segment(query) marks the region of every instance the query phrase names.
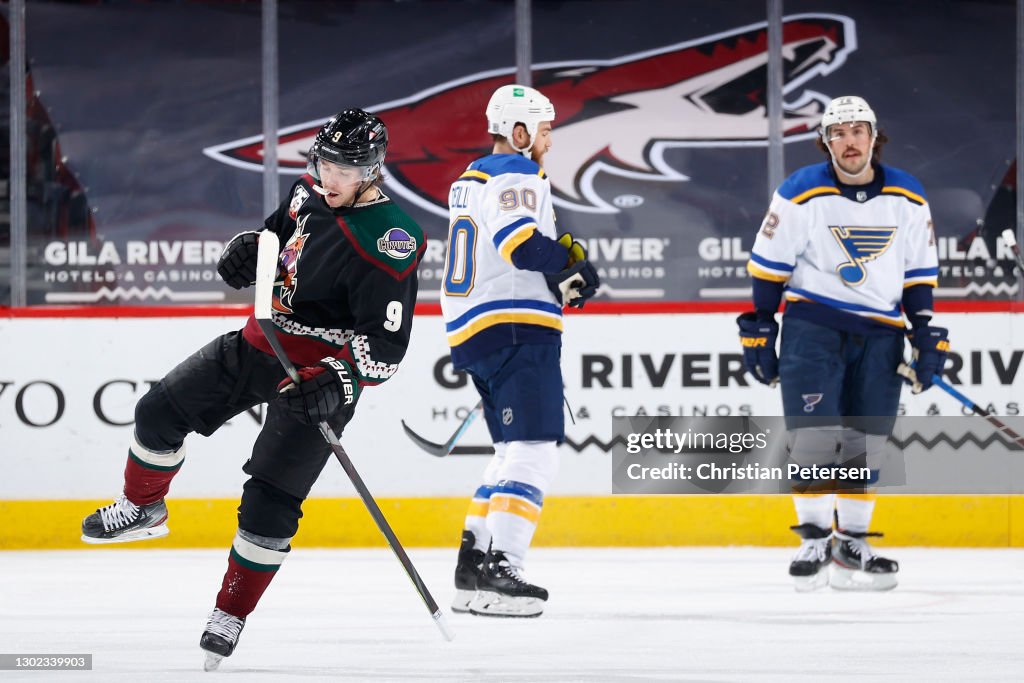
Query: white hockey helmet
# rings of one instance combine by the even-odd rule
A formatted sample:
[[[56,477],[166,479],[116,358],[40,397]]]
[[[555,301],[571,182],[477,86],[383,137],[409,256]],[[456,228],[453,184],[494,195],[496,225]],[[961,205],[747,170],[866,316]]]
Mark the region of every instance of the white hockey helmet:
[[[555,120],[555,110],[549,99],[532,87],[514,84],[500,87],[492,94],[486,109],[489,133],[503,136],[515,150],[527,157],[534,143],[540,122],[545,121],[549,122]],[[513,131],[516,123],[523,123],[530,137],[530,144],[522,149],[516,147],[513,141]]]
[[[828,130],[830,126],[843,123],[864,122],[868,123],[871,127],[872,136],[874,137],[877,131],[877,117],[865,99],[857,96],[844,96],[832,99],[822,116],[820,127],[820,134],[823,141],[828,145]]]

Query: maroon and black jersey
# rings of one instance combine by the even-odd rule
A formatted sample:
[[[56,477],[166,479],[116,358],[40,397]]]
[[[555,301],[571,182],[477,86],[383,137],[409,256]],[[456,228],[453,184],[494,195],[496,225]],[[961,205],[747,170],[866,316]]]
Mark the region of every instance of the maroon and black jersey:
[[[427,243],[419,226],[388,197],[350,208],[331,209],[313,188],[313,179],[306,174],[292,186],[290,195],[266,221],[264,228],[277,233],[282,245],[273,303],[273,320],[280,340],[290,360],[298,366],[311,366],[327,356],[348,361],[362,386],[379,384],[395,373],[408,345],[417,293],[417,267]],[[252,316],[242,332],[247,342],[269,354],[274,353]]]

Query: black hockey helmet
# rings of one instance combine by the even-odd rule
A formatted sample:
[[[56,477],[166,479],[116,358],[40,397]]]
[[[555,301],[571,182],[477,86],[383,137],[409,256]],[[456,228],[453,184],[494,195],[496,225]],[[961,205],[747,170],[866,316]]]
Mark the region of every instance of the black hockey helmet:
[[[377,117],[360,109],[354,108],[344,110],[328,120],[318,132],[307,156],[307,172],[319,182],[320,177],[317,165],[320,158],[337,164],[365,168],[364,179],[376,177],[384,160],[388,142],[388,133],[385,124]]]

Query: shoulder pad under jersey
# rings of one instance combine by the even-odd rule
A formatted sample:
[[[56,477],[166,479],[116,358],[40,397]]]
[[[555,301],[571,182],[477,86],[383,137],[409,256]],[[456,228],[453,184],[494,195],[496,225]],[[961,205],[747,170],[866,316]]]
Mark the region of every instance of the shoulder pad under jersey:
[[[927,203],[925,192],[922,184],[911,174],[899,169],[883,165],[885,184],[882,190],[882,194],[893,194],[902,196],[913,203],[921,205]]]
[[[778,195],[798,205],[816,197],[841,194],[829,170],[829,162],[822,163],[803,167],[792,174],[778,187]]]
[[[339,219],[339,224],[359,255],[366,261],[400,280],[415,272],[426,245],[426,239],[419,225],[393,202],[388,201],[351,212]]]

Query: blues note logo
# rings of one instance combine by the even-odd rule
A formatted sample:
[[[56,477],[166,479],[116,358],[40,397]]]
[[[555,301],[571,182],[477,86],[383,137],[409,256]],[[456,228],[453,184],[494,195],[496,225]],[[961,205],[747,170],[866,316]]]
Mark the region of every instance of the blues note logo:
[[[835,268],[838,274],[845,284],[852,286],[860,285],[866,280],[867,274],[864,264],[881,256],[891,245],[896,231],[896,227],[844,227],[830,226],[831,233],[848,259]]]

